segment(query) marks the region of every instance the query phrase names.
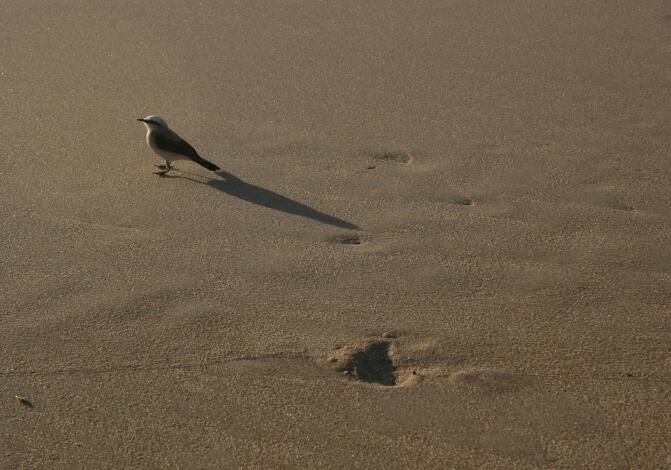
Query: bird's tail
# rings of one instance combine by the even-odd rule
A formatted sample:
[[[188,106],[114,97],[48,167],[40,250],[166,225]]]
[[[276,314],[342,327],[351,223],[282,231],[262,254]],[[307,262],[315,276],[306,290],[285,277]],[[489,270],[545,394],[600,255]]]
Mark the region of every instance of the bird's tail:
[[[194,156],[193,155],[192,160],[196,163],[211,171],[216,171],[220,170],[220,167],[203,158],[199,156]]]

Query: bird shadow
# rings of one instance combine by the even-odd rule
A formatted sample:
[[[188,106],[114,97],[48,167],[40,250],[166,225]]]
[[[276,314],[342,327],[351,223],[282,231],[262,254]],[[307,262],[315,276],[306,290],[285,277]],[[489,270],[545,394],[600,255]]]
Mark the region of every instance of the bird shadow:
[[[307,218],[326,224],[346,229],[359,230],[358,226],[352,223],[317,210],[304,204],[272,191],[244,181],[231,173],[224,170],[214,172],[224,179],[205,178],[179,170],[177,174],[170,173],[165,177],[186,179],[195,182],[206,185],[227,194],[248,202],[264,207]]]

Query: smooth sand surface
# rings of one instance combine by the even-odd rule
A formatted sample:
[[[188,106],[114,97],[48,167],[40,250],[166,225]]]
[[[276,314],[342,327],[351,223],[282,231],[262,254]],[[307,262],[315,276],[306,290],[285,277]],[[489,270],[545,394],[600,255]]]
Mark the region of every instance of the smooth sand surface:
[[[671,464],[671,71],[671,7],[665,1],[437,1],[433,2],[205,1],[200,2],[4,0],[0,3],[0,468],[155,467],[386,467],[563,467],[660,468]],[[223,170],[218,176],[188,162],[164,179],[151,174],[157,161],[144,142],[144,127],[134,119],[156,113]]]

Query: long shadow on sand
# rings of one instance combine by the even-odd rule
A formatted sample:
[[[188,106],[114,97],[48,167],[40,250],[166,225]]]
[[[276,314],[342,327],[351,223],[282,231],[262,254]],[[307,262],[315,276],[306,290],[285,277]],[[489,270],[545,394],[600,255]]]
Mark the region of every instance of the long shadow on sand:
[[[179,174],[169,174],[168,177],[185,179],[209,186],[217,190],[248,202],[272,209],[312,219],[325,224],[347,229],[358,230],[358,226],[347,221],[322,212],[274,192],[246,182],[223,169],[215,172],[225,179],[216,179],[208,178],[204,180],[198,176],[179,171]]]

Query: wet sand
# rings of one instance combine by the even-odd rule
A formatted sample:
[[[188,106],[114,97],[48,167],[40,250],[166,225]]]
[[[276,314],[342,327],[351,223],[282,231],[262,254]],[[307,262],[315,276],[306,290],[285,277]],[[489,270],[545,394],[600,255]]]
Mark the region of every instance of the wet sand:
[[[373,2],[123,2],[6,0],[0,4],[0,140],[2,144],[0,226],[0,466],[8,468],[146,467],[507,468],[560,467],[659,468],[671,464],[671,193],[669,71],[671,9],[663,1]],[[134,118],[158,113],[205,157],[225,169],[216,175],[187,162],[163,179],[152,174],[157,160],[144,143],[144,127]]]

